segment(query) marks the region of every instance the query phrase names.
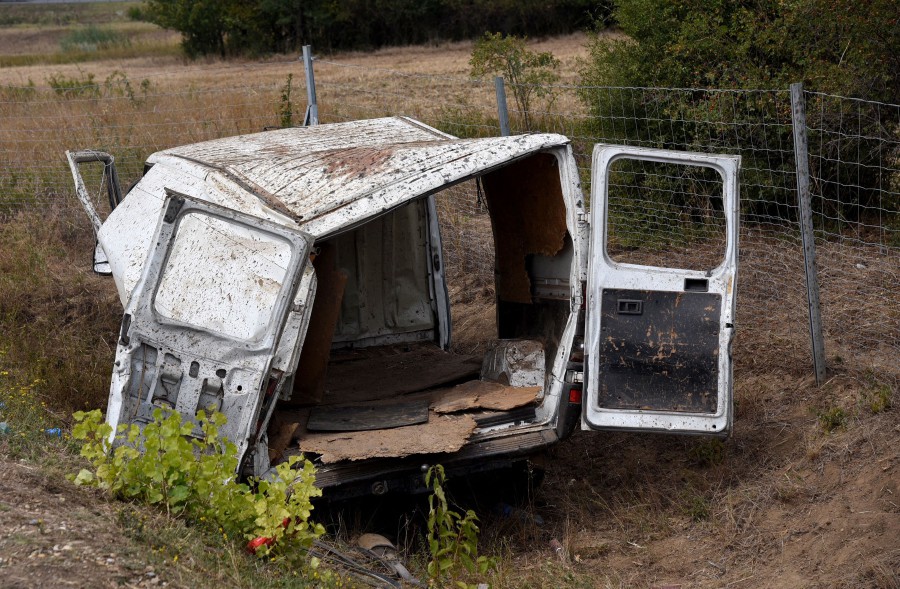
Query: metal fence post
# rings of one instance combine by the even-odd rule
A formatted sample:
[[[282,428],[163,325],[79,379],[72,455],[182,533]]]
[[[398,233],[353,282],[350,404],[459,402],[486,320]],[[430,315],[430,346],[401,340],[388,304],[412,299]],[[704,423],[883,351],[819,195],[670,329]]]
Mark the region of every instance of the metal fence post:
[[[304,45],[302,49],[307,91],[308,104],[303,126],[313,126],[319,124],[317,101],[312,59],[311,45]]]
[[[817,274],[816,255],[809,184],[808,140],[805,110],[805,102],[802,83],[793,83],[790,87],[792,112],[792,121],[798,197],[800,216],[800,222],[808,296],[808,308],[814,367],[817,385],[822,385],[825,379],[826,365]]]
[[[509,136],[510,134],[509,119],[504,80],[501,76],[496,76],[494,78],[500,130],[502,136]]]

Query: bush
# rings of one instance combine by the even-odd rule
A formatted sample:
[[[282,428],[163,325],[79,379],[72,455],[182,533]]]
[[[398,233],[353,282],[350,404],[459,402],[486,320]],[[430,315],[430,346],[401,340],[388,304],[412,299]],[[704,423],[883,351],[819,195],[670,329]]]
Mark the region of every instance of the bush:
[[[620,0],[613,14],[626,38],[612,39],[595,34],[589,41],[589,57],[580,71],[585,88],[580,96],[594,115],[590,132],[607,140],[667,148],[736,151],[745,146],[760,147],[760,153],[745,153],[743,184],[756,192],[745,195],[759,216],[794,215],[792,190],[772,191],[765,170],[785,168],[788,158],[773,162],[769,146],[791,146],[792,142],[786,91],[779,99],[774,93],[745,93],[735,97],[702,90],[706,88],[750,89],[763,88],[787,89],[791,82],[804,81],[806,89],[877,101],[900,102],[900,30],[895,1],[881,0],[861,4],[847,0],[797,0],[790,2],[767,0],[735,3],[718,0]],[[876,104],[862,103],[853,106],[853,127],[849,137],[839,143],[811,135],[810,153],[822,153],[815,175],[823,180],[817,205],[833,209],[823,212],[831,219],[857,220],[869,206],[896,210],[895,203],[885,203],[878,162],[895,161],[900,154],[896,142],[879,139],[897,131],[885,128]],[[839,128],[842,122],[827,120],[831,109],[809,110],[809,127]],[[841,178],[854,178],[854,186],[837,195]],[[609,86],[641,89],[627,92],[604,88]]]
[[[526,129],[531,129],[529,117],[534,97],[548,98],[552,101],[553,91],[549,86],[557,81],[560,62],[549,52],[535,52],[526,48],[526,39],[509,35],[505,36],[500,33],[491,34],[489,32],[475,42],[470,62],[472,76],[479,77],[489,74],[502,75],[512,91],[517,108],[523,117]]]
[[[197,521],[214,523],[226,538],[263,539],[254,546],[257,554],[264,555],[271,550],[287,551],[292,547],[309,548],[315,539],[324,533],[322,526],[309,521],[312,508],[311,499],[322,494],[314,485],[315,469],[309,461],[295,457],[277,466],[274,478],[252,481],[254,488],[234,480],[238,461],[236,445],[219,437],[218,430],[226,421],[225,415],[217,412],[207,416],[203,410],[198,413],[197,424],[183,420],[177,411],[164,415],[160,408],[153,412],[153,421],[141,427],[135,424],[119,427],[112,449],[109,442],[112,431],[98,410],[75,413],[74,439],[84,441],[80,454],[91,462],[94,470],[82,469],[74,479],[76,484],[96,486],[120,498],[163,506],[171,513],[185,515]],[[194,436],[197,426],[203,435]],[[299,473],[294,470],[299,463]]]
[[[60,45],[63,51],[83,51],[90,52],[117,47],[130,47],[131,43],[128,37],[114,30],[90,25],[84,28],[75,30],[68,34],[60,41]]]

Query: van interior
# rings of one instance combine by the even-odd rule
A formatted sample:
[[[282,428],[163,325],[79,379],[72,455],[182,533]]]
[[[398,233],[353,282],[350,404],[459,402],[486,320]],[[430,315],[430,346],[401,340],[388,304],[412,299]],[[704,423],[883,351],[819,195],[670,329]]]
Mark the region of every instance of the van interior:
[[[537,153],[444,189],[431,196],[419,198],[347,232],[316,241],[313,263],[317,282],[315,299],[290,398],[279,402],[267,431],[272,462],[297,449],[326,463],[458,450],[477,428],[512,427],[541,420],[540,408],[559,343],[570,314],[569,284],[573,251],[557,158],[550,153]],[[433,255],[429,226],[431,205],[437,212],[442,255]],[[449,339],[442,335],[441,304],[450,300]]]

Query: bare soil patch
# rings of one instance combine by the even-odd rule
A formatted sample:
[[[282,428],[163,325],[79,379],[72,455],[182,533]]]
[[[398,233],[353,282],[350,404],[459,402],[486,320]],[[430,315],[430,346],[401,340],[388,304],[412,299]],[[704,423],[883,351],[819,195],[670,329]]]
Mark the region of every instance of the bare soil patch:
[[[842,431],[825,432],[810,408],[829,395],[842,396],[859,385],[851,377],[838,376],[823,390],[800,373],[776,372],[765,378],[737,378],[738,414],[733,437],[725,442],[662,436],[581,432],[551,451],[545,483],[536,495],[533,510],[546,524],[495,522],[486,533],[494,535],[506,526],[507,539],[513,539],[515,568],[525,576],[506,580],[510,586],[553,586],[541,580],[553,566],[597,587],[731,587],[814,588],[849,587],[900,588],[900,450],[900,430],[896,410],[875,415],[861,410]],[[563,545],[562,561],[553,565],[551,544],[554,538]]]
[[[0,464],[3,475],[0,479],[0,587],[8,588],[57,587],[148,587],[164,585],[143,553],[148,548],[139,546],[125,536],[115,521],[117,512],[122,506],[109,503],[95,492],[76,487],[63,478],[60,473],[50,473],[36,465],[3,459]]]

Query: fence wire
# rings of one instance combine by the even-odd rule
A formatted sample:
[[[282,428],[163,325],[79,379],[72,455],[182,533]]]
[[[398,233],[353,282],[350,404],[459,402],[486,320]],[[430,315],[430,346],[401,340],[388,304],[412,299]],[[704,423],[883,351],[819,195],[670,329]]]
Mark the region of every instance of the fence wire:
[[[900,290],[900,106],[807,92],[807,121],[810,145],[810,177],[824,328],[834,356],[845,357],[863,353],[877,370],[894,369],[900,348],[900,307],[897,294]]]
[[[564,85],[536,88],[507,85],[511,132],[554,132],[570,137],[588,200],[591,187],[590,155],[597,142],[738,155],[742,157],[737,359],[753,367],[758,346],[779,350],[785,364],[810,365],[805,278],[799,227],[789,91],[592,87]],[[104,82],[52,88],[30,86],[0,88],[0,219],[24,209],[67,208],[75,203],[73,186],[63,153],[66,149],[99,149],[114,154],[123,189],[140,177],[144,159],[155,151],[182,144],[302,123],[306,88],[300,62],[270,63],[218,67],[203,87],[151,78],[146,83],[112,76]],[[900,286],[900,106],[806,92],[811,180],[828,361],[858,362],[897,379],[896,357],[900,347],[900,305],[895,294]],[[624,261],[659,259],[683,266],[705,268],[716,261],[723,227],[718,179],[650,165],[614,169],[619,215],[615,220],[613,246]],[[325,60],[315,61],[320,122],[333,122],[392,115],[408,115],[458,137],[473,137],[501,134],[493,82],[459,75],[421,75]],[[479,251],[476,244],[490,228],[474,182],[458,186],[437,199],[448,271],[459,276],[457,298],[493,293],[493,253]],[[103,167],[97,166],[89,183],[101,203]],[[216,78],[239,71],[241,83],[225,84]],[[494,321],[488,315],[468,318],[469,326]],[[521,109],[521,95],[528,94],[529,110]],[[294,74],[290,91],[285,83],[288,73]]]

